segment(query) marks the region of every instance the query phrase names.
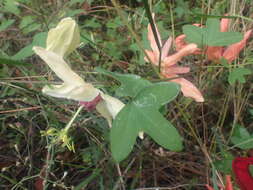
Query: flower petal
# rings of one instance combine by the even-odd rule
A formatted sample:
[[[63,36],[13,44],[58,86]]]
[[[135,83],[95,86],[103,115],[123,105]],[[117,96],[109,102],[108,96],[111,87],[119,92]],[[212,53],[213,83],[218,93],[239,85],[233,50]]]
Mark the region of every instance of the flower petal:
[[[250,30],[246,32],[244,36],[243,40],[242,40],[239,42],[231,45],[227,48],[223,54],[223,57],[229,61],[227,62],[231,62],[230,63],[237,58],[240,52],[245,46],[248,39],[250,37],[253,30]]]
[[[56,85],[44,86],[42,90],[42,92],[50,96],[51,96],[59,98],[65,98],[74,100],[79,101],[91,101],[99,95],[100,91],[92,86],[92,85],[88,83],[84,83],[83,85],[79,86],[72,85],[70,84],[64,83],[61,85]]]
[[[33,49],[37,55],[39,55],[51,69],[55,72],[57,76],[65,82],[65,83],[70,84],[73,86],[80,86],[85,84],[85,83],[82,78],[75,73],[68,65],[63,59],[62,57],[55,53],[47,50],[43,48],[39,47],[33,47]]]
[[[227,175],[226,176],[226,186],[225,190],[233,190],[233,188],[231,180],[231,176]]]
[[[42,91],[42,92],[51,96],[55,97],[71,99],[78,101],[90,101],[94,99],[98,95],[100,91],[92,86],[91,84],[87,83],[85,83],[83,79],[74,72],[63,59],[62,57],[53,52],[45,50],[44,48],[38,47],[34,47],[33,49],[48,65],[56,74],[59,78],[63,80],[65,82],[61,85],[59,85],[45,86]]]
[[[196,102],[204,102],[204,99],[202,95],[198,89],[189,81],[183,78],[177,78],[179,79],[174,79],[170,81],[175,82],[181,85],[181,90],[185,97],[189,97],[195,99]]]
[[[212,60],[213,61],[221,59],[223,50],[224,49],[223,47],[209,46],[206,51],[207,57],[208,60]]]
[[[169,66],[171,67],[166,67],[163,69],[163,73],[167,74],[165,75],[169,75],[182,74],[187,73],[191,70],[190,69],[189,67],[173,66]]]
[[[206,188],[209,190],[214,190],[212,187],[207,184],[206,183]]]
[[[190,43],[192,44],[189,44],[184,47],[180,50],[172,55],[169,56],[164,59],[162,65],[163,67],[167,67],[171,66],[175,64],[183,58],[183,57],[191,54],[198,49],[196,44]]]
[[[162,61],[167,55],[168,57],[168,54],[172,44],[172,37],[169,37],[165,43],[162,48],[162,52],[160,53],[162,53],[161,58]]]
[[[46,42],[47,46],[46,50],[52,51],[58,54],[59,55],[64,56],[71,53],[73,51],[79,46],[80,42],[80,36],[78,26],[74,20],[69,17],[61,20],[58,25],[54,28],[49,30],[47,40]]]
[[[183,35],[178,35],[180,36],[176,37],[175,42],[176,51],[179,51],[180,50],[188,44],[185,42],[186,35],[182,34]]]
[[[112,120],[115,119],[116,116],[125,105],[124,103],[123,103],[119,100],[118,99],[105,94],[101,93],[101,98],[102,96],[103,101],[101,101],[97,104],[96,108],[99,113],[108,121],[110,128],[112,125]]]
[[[228,30],[229,25],[230,23],[230,19],[226,18],[222,18],[224,19],[221,19],[220,24],[220,31],[223,32],[227,32]],[[227,16],[227,15],[228,14],[224,15]]]
[[[232,165],[233,171],[235,175],[237,184],[238,184],[241,190],[252,190],[253,188],[253,179],[251,175],[249,167],[251,166],[249,165],[253,165],[253,157],[237,157],[233,160]]]
[[[156,57],[153,51],[149,50],[145,50],[145,51],[149,58],[149,60],[145,55],[144,59],[146,62],[150,62],[149,61],[150,58],[151,63],[155,65],[158,65],[158,60],[156,60]]]

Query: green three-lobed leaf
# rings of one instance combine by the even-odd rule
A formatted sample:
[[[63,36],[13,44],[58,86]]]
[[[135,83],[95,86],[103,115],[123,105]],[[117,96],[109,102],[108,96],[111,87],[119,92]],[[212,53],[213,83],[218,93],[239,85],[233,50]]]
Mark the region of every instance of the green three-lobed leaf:
[[[174,99],[177,95],[179,91],[179,86],[175,83],[164,82],[162,83],[153,84],[150,86],[146,87],[139,92],[132,102],[126,105],[120,112],[117,116],[113,123],[110,136],[111,144],[111,149],[113,157],[117,162],[119,162],[126,158],[133,148],[134,145],[139,132],[143,131],[151,137],[155,141],[162,146],[168,149],[175,151],[180,151],[182,148],[182,139],[177,131],[169,121],[167,121],[159,111],[160,107]]]
[[[235,84],[236,82],[237,81],[241,83],[245,83],[246,82],[245,77],[245,75],[247,75],[251,74],[251,70],[250,70],[246,68],[233,68],[229,74],[228,79],[228,81],[230,84],[231,85]]]
[[[129,74],[121,74],[110,72],[100,68],[96,68],[97,72],[110,76],[118,80],[121,84],[117,91],[117,95],[122,96],[129,96],[133,98],[131,102],[126,105],[118,114],[113,122],[110,135],[111,149],[113,157],[117,162],[119,162],[126,158],[133,148],[134,145],[139,132],[144,132],[160,145],[168,149],[175,151],[180,151],[182,148],[182,139],[176,129],[159,111],[160,107],[173,100],[178,95],[180,88],[178,84],[170,82],[164,82],[153,84],[137,75]]]
[[[242,40],[243,39],[243,35],[241,33],[237,32],[220,32],[220,24],[219,19],[212,18],[208,18],[206,22],[206,26],[204,27],[199,27],[192,25],[184,25],[183,28],[183,32],[186,36],[186,40],[191,43],[195,43],[199,45],[200,46],[225,46],[236,43]]]

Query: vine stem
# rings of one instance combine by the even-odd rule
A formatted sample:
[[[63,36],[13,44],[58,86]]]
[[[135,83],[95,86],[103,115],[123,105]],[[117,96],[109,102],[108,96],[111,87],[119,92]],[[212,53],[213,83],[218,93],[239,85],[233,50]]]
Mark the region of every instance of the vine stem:
[[[70,128],[72,124],[78,115],[81,111],[84,106],[80,106],[74,115],[71,119],[66,126],[64,130],[67,132]]]

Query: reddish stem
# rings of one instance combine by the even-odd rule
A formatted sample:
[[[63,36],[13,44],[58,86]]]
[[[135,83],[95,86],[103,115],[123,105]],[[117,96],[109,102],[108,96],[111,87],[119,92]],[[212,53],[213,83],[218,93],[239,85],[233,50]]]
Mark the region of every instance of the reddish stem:
[[[102,98],[100,94],[92,100],[90,101],[80,101],[79,104],[84,106],[86,109],[86,110],[91,111],[95,109],[97,104],[102,100]]]

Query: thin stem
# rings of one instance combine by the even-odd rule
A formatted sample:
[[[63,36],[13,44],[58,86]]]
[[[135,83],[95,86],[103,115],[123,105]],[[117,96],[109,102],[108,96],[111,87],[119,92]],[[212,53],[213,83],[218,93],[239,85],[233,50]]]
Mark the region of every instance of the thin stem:
[[[78,115],[81,111],[84,106],[80,106],[74,115],[66,126],[64,130],[67,131],[68,131],[74,121]]]
[[[111,0],[112,3],[116,9],[117,12],[124,24],[125,25],[126,25],[128,29],[136,41],[136,42],[138,46],[145,55],[149,61],[151,63],[151,59],[150,58],[146,52],[143,46],[142,45],[141,41],[139,37],[134,31],[130,25],[129,25],[127,20],[122,10],[116,2],[116,0]],[[156,74],[160,77],[159,71],[158,73],[157,70],[153,64],[150,65],[152,66],[152,67]]]
[[[158,48],[159,52],[159,65],[158,63],[159,68],[159,72],[160,74],[161,66],[161,52],[162,48],[159,40],[158,33],[156,29],[156,28],[152,15],[149,5],[147,0],[143,0],[145,11],[146,9],[147,16],[149,20],[151,28],[155,38],[156,44]]]

